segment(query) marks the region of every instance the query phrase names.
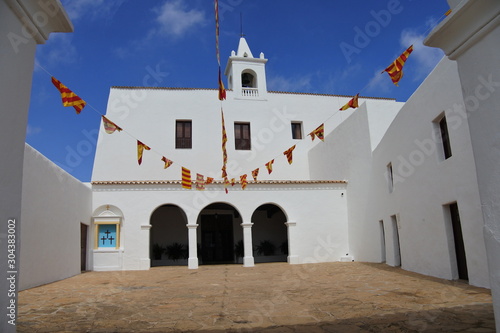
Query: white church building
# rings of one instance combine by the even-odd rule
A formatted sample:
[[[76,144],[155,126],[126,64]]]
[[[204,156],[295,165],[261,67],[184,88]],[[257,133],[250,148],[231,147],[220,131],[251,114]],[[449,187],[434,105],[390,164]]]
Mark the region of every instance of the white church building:
[[[228,84],[227,99],[219,102],[217,89],[125,87],[111,87],[106,113],[107,117],[125,130],[109,134],[100,128],[91,183],[85,184],[76,180],[28,145],[25,149],[22,171],[22,203],[20,289],[25,289],[78,274],[82,270],[147,270],[156,265],[185,265],[187,269],[197,269],[200,265],[235,263],[250,268],[263,262],[280,261],[296,264],[343,261],[382,262],[411,271],[441,278],[466,280],[472,285],[492,288],[497,319],[500,314],[498,275],[498,231],[494,199],[498,195],[495,132],[494,124],[500,123],[498,112],[499,90],[498,49],[500,2],[449,1],[454,11],[429,35],[425,44],[444,49],[446,55],[405,104],[392,99],[360,96],[358,108],[338,111],[352,96],[267,91],[266,76],[267,60],[262,52],[256,57],[244,37],[230,55],[225,70]],[[222,157],[221,109],[227,134],[228,176],[236,182],[226,188],[221,176]],[[181,167],[191,170],[192,188],[186,189],[181,186]],[[197,190],[196,174],[216,179],[203,190]],[[144,151],[141,165],[137,160],[137,139],[152,149]],[[324,123],[324,141],[307,135]],[[282,152],[294,146],[292,164]],[[244,190],[239,179],[247,174],[248,184]],[[163,156],[174,163],[164,169]],[[490,58],[481,63],[474,60],[485,55]],[[264,165],[274,160],[270,174]],[[253,180],[252,172],[259,168],[258,180]]]

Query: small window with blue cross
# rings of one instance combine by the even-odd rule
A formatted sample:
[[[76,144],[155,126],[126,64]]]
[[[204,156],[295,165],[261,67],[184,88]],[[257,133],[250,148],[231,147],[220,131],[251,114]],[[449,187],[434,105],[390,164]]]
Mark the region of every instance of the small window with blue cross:
[[[116,224],[101,224],[100,226],[99,224],[98,241],[98,247],[111,247],[115,248],[116,246]]]

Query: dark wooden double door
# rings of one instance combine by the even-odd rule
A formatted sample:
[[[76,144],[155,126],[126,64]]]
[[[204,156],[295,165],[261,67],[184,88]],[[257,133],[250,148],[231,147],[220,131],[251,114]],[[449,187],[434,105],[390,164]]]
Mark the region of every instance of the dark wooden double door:
[[[211,215],[201,215],[201,256],[203,264],[211,264],[234,263],[233,223],[233,218],[232,214],[215,214]]]

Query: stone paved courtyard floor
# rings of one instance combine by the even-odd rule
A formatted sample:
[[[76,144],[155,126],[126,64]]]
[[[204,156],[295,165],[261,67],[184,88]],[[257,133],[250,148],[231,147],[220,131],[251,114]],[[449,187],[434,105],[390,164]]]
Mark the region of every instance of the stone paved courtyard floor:
[[[470,286],[461,281],[449,281],[428,277],[380,264],[352,263],[335,263],[300,265],[289,265],[285,263],[259,264],[252,268],[244,268],[239,265],[200,266],[199,270],[189,270],[185,267],[157,267],[147,271],[101,272],[89,272],[58,282],[20,292],[19,303],[18,332],[252,332],[491,332],[495,332],[491,296],[489,290]]]

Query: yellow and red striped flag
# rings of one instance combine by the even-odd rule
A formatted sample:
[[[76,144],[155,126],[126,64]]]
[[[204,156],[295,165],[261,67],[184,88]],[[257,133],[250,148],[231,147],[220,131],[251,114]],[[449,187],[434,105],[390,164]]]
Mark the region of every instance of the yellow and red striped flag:
[[[234,186],[236,182],[235,178],[232,178],[231,181],[231,186]]]
[[[224,116],[222,108],[221,107],[222,127],[222,145],[223,159],[222,174],[222,178],[223,178],[227,177],[226,166],[228,157],[227,154],[226,146],[227,142],[227,136],[225,126]]]
[[[265,164],[266,167],[268,171],[268,174],[271,174],[273,170],[272,168],[273,162],[274,164],[274,159],[270,161]]]
[[[230,184],[229,179],[226,177],[224,177],[224,185],[226,194],[228,194],[228,187]]]
[[[58,80],[56,78],[52,77],[51,76],[52,82],[54,85],[59,91],[61,95],[63,106],[67,107],[69,106],[73,106],[77,114],[81,114],[80,113],[87,103],[77,95]]]
[[[324,124],[322,124],[319,126],[314,130],[310,133],[309,134],[311,137],[313,142],[316,136],[317,137],[322,141],[324,141]]]
[[[165,163],[164,165],[164,169],[166,169],[172,165],[173,163],[174,162],[170,160],[163,156],[161,160]]]
[[[398,82],[400,81],[403,76],[403,67],[407,59],[412,52],[413,50],[413,45],[411,45],[408,49],[403,52],[396,60],[383,71],[381,72],[387,72],[389,75],[393,83],[397,86],[398,86]]]
[[[122,128],[121,128],[113,122],[104,116],[102,116],[104,128],[106,133],[111,134],[118,130],[119,132],[122,131]]]
[[[214,4],[215,20],[215,25],[216,45],[216,52],[217,60],[220,68],[220,59],[219,40],[219,11],[218,0],[214,0]]]
[[[212,184],[214,180],[215,179],[211,177],[207,177],[206,181],[206,185]]]
[[[221,69],[219,65],[218,83],[218,99],[221,100],[221,101],[226,99],[226,93],[225,88],[223,83],[221,73]]]
[[[197,174],[196,189],[199,190],[205,190],[205,183],[204,176],[198,173]]]
[[[256,169],[252,171],[252,176],[255,182],[256,180],[257,182],[257,179],[259,172],[259,168]]]
[[[346,110],[349,108],[358,108],[359,106],[358,99],[359,97],[359,93],[358,93],[347,103],[342,107],[338,110],[342,111]]]
[[[185,189],[191,189],[192,187],[191,174],[190,170],[184,167],[182,167],[182,187]]]
[[[137,148],[138,160],[138,164],[141,165],[142,161],[143,153],[144,149],[147,150],[148,150],[152,149],[140,141],[138,139],[137,141]]]
[[[248,183],[247,180],[247,174],[243,175],[241,175],[240,178],[242,190],[244,190],[246,187]]]
[[[284,152],[283,153],[287,158],[289,164],[292,164],[293,160],[293,158],[292,154],[294,149],[295,149],[296,145],[293,146]]]

